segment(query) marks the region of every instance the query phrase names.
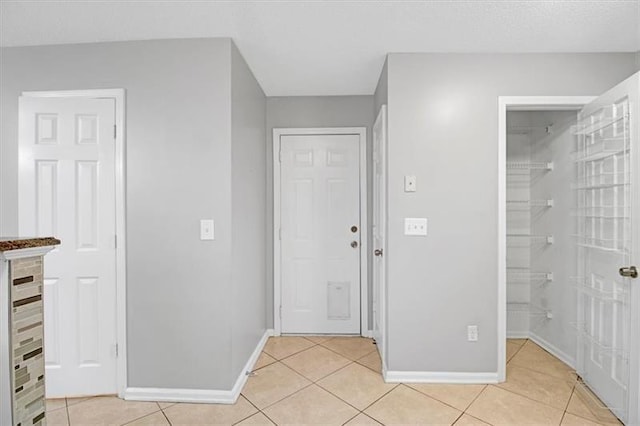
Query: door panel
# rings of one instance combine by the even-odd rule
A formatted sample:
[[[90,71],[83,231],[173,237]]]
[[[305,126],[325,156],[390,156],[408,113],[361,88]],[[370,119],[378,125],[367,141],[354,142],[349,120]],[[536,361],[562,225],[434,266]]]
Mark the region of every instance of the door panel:
[[[373,325],[373,335],[384,366],[386,361],[385,317],[386,297],[386,262],[385,258],[386,246],[386,163],[387,121],[386,106],[383,105],[373,127],[373,243],[374,252],[373,263],[373,295],[372,299]]]
[[[114,141],[115,105],[113,100],[74,98],[38,98],[22,97],[20,101],[19,184],[19,231],[21,235],[56,236],[63,242],[45,257],[44,289],[46,388],[47,397],[58,397],[117,393],[115,352],[116,334],[115,227],[115,146]]]
[[[637,420],[638,400],[638,305],[638,282],[619,274],[619,268],[638,264],[638,196],[640,189],[638,178],[639,167],[638,146],[637,107],[640,96],[640,78],[637,74],[599,97],[581,111],[576,129],[579,136],[576,157],[576,188],[578,204],[578,338],[577,371],[584,381],[621,420],[632,423]]]
[[[282,266],[281,297],[282,333],[333,333],[355,334],[360,333],[360,252],[359,135],[293,135],[280,137],[281,173],[281,258]],[[356,226],[358,231],[352,232],[351,227]]]

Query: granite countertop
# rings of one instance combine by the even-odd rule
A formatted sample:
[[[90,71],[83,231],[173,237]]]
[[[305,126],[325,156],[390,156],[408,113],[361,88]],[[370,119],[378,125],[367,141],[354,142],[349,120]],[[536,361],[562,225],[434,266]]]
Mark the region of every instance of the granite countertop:
[[[9,237],[0,237],[0,252],[37,247],[50,246],[54,245],[58,245],[62,242],[60,240],[52,237],[40,238],[31,238]]]

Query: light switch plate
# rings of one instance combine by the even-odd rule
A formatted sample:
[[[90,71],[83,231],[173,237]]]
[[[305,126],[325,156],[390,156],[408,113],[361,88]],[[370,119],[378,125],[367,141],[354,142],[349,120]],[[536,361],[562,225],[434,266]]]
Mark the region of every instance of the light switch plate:
[[[412,175],[408,175],[404,177],[404,181],[405,189],[404,187],[405,192],[416,192],[417,188],[417,181],[416,176]]]
[[[210,219],[204,219],[200,221],[200,239],[203,240],[214,240],[214,220]]]
[[[404,218],[404,235],[421,236],[427,236],[427,218]]]

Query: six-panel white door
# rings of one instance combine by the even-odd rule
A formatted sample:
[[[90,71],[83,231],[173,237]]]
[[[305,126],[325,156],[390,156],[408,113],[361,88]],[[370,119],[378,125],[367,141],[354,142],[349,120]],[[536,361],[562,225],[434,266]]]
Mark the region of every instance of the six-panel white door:
[[[360,334],[360,168],[359,135],[282,135],[280,139],[281,183],[280,193],[281,235],[281,333]]]
[[[57,397],[106,394],[116,394],[116,304],[114,127],[115,123],[115,102],[111,99],[21,97],[19,108],[19,235],[56,236],[63,242],[45,258],[44,297],[45,331],[46,392],[48,398]]]
[[[578,336],[577,371],[584,381],[619,418],[629,424],[637,424],[640,420],[639,412],[640,324],[638,312],[640,300],[639,280],[624,275],[632,265],[639,266],[640,241],[640,176],[639,128],[638,121],[640,94],[640,74],[636,74],[599,97],[581,111],[577,132],[579,136],[576,157],[578,216]]]
[[[374,251],[372,280],[373,284],[372,304],[373,322],[373,335],[379,352],[384,365],[386,356],[385,350],[386,280],[386,262],[384,257],[386,248],[386,208],[386,191],[387,187],[386,178],[386,159],[387,125],[386,106],[383,104],[373,126],[373,224],[372,228],[373,234],[373,247]]]

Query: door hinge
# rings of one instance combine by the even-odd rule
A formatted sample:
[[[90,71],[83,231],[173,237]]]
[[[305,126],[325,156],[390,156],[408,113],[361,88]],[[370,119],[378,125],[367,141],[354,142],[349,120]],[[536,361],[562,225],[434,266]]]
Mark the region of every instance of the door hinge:
[[[113,136],[115,140],[117,137],[117,126],[118,125],[114,124],[113,129]]]
[[[282,240],[282,228],[279,228],[278,234],[279,234],[278,238],[280,239],[278,240]]]
[[[118,249],[117,248],[117,235],[114,235],[114,248]]]
[[[282,305],[280,305],[279,310],[279,317],[282,318]]]
[[[117,358],[119,355],[119,346],[117,343],[113,346],[115,346],[115,357]]]

